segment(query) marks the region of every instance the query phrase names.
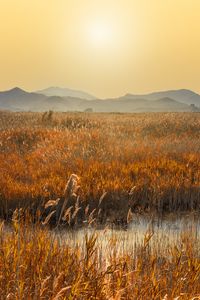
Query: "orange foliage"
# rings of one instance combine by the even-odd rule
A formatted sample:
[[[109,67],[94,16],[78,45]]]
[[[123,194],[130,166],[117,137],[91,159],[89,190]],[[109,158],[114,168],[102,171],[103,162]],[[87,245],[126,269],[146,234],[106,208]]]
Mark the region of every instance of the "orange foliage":
[[[123,202],[128,200],[134,209],[173,210],[179,210],[196,209],[200,207],[199,195],[200,187],[200,140],[199,136],[200,124],[199,114],[191,113],[110,114],[62,113],[54,113],[50,120],[44,120],[41,113],[14,113],[0,112],[0,198],[5,208],[5,201],[7,209],[18,206],[19,201],[27,206],[32,203],[38,203],[47,198],[58,197],[63,194],[64,187],[70,174],[74,173],[81,177],[81,201],[86,202],[91,200],[97,203],[102,193],[106,190],[115,210],[115,199],[119,198]],[[133,195],[129,197],[129,192],[136,185]]]

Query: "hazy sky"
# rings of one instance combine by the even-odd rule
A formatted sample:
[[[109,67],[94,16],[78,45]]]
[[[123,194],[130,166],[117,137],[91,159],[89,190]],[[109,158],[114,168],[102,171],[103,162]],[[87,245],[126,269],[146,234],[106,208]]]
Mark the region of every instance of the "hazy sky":
[[[143,93],[158,90],[182,88],[188,88],[200,92],[200,0],[0,0],[0,90],[8,89],[15,86],[19,86],[27,90],[32,90],[55,86],[68,87],[87,91],[99,97],[112,97],[124,94],[128,92],[137,93]]]

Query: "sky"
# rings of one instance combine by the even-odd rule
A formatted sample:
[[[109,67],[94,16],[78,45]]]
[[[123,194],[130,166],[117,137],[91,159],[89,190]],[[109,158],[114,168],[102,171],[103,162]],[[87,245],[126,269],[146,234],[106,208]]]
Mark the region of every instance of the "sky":
[[[6,90],[18,86],[28,91],[37,90],[51,86],[67,87],[86,91],[101,98],[121,96],[127,93],[141,94],[161,90],[187,88],[200,93],[200,0],[194,0],[0,0],[0,90]]]

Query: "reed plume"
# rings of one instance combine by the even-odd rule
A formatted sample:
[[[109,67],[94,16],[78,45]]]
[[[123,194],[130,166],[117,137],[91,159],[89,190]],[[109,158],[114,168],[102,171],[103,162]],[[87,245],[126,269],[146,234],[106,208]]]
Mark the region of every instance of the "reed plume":
[[[58,227],[60,223],[62,217],[68,201],[71,196],[76,192],[78,185],[79,177],[77,175],[73,174],[72,173],[65,187],[64,192],[64,201],[60,212],[59,217],[57,224]]]

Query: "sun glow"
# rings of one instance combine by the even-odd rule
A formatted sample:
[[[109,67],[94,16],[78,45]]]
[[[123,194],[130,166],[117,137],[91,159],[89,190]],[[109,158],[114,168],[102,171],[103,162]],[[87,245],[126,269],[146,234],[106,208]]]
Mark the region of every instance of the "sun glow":
[[[109,43],[114,42],[116,34],[116,33],[112,25],[107,23],[101,22],[95,22],[95,23],[90,25],[88,29],[88,39],[91,44],[96,47],[101,47],[105,46]]]
[[[98,48],[102,48],[106,47],[106,48],[116,42],[117,33],[117,29],[111,23],[103,21],[99,20],[101,21],[94,21],[87,25],[86,32],[87,39],[89,44],[93,46]]]
[[[200,92],[199,82],[200,70],[200,61],[199,57],[200,47],[200,0],[189,1],[185,0],[170,1],[122,0],[41,0],[22,0],[18,1],[12,0],[0,1],[0,34],[1,38],[0,63],[2,74],[0,84],[0,90],[5,90],[17,85],[28,90],[41,89],[45,86],[65,86],[88,91],[101,98],[110,98],[122,95],[128,92],[144,94],[154,90],[176,89],[186,87]]]

